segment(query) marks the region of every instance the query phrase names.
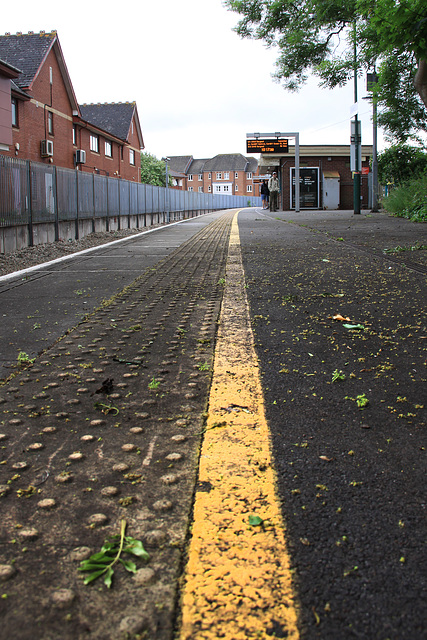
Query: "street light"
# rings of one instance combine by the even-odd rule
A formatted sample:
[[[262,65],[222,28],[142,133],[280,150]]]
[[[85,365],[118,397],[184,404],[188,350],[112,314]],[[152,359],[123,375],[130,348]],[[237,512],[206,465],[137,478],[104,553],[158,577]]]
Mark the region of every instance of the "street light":
[[[165,197],[166,195],[166,201],[165,206],[166,204],[166,218],[168,224],[170,221],[170,208],[169,201],[168,180],[169,182],[168,173],[168,163],[171,159],[169,157],[165,157],[161,160],[165,162],[166,184],[166,192]]]
[[[374,67],[374,73],[367,73],[367,91],[372,92],[373,116],[373,148],[372,171],[372,211],[377,213],[378,209],[378,155],[377,132],[377,106],[376,85],[379,80]]]

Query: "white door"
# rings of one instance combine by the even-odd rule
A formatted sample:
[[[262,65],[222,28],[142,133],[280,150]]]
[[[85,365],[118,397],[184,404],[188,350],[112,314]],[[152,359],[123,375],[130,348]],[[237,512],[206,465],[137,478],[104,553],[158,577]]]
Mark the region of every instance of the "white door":
[[[338,209],[340,204],[340,178],[328,178],[324,177],[323,188],[324,191],[323,196],[323,205],[324,209]]]

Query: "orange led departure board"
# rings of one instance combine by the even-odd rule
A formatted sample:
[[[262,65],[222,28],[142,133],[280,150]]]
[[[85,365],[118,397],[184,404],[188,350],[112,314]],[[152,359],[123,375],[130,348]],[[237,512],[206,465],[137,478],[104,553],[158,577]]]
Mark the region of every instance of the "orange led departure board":
[[[270,153],[288,153],[288,139],[262,139],[258,138],[256,139],[247,139],[247,153],[261,153],[265,154]]]

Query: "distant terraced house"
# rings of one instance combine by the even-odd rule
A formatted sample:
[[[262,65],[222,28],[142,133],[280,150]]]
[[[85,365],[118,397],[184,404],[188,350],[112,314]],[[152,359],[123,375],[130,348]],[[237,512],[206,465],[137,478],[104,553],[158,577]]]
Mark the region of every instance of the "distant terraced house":
[[[140,155],[144,147],[142,132],[135,102],[92,104],[78,104],[56,31],[51,32],[6,34],[0,37],[0,154],[87,172],[119,177],[140,182]]]
[[[259,186],[254,179],[258,176],[258,161],[252,157],[248,158],[239,153],[237,154],[219,154],[209,159],[195,159],[191,156],[171,156],[169,163],[172,179],[175,180],[174,187],[184,190],[206,193],[236,195],[258,195]]]

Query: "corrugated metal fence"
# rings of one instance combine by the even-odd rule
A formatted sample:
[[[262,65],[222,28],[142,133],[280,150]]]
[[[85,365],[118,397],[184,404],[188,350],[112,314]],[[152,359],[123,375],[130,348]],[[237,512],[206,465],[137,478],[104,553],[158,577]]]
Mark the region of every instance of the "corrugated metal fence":
[[[243,196],[189,192],[137,183],[49,165],[6,157],[0,155],[0,227],[11,227],[19,225],[78,220],[115,217],[121,218],[143,214],[170,213],[170,220],[180,219],[188,216],[190,212],[199,212],[250,206],[259,206],[261,199],[250,194]],[[127,227],[127,223],[120,225],[119,221],[119,228]]]

